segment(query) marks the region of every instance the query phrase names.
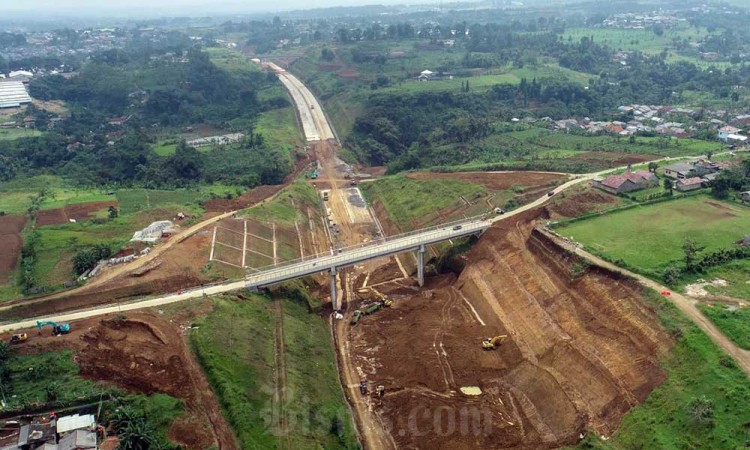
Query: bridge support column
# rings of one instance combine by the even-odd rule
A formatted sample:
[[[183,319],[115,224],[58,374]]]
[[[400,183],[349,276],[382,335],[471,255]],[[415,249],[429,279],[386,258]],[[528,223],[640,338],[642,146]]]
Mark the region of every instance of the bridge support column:
[[[337,271],[335,267],[330,269],[330,282],[331,298],[333,309],[334,311],[338,311],[341,306],[338,301],[337,291],[336,286],[336,279]]]
[[[417,252],[417,261],[418,283],[421,288],[424,284],[424,262],[425,246],[421,244]]]

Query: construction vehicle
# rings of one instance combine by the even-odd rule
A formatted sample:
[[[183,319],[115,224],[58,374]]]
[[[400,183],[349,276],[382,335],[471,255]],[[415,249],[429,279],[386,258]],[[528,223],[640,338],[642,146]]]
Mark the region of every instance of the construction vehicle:
[[[377,389],[378,395],[381,399],[384,396],[385,392],[385,387],[382,385],[378,385],[376,389]]]
[[[383,303],[381,302],[376,302],[365,309],[364,312],[365,315],[369,315],[372,314],[377,311],[383,307]]]
[[[59,324],[55,322],[51,321],[37,321],[37,326],[41,333],[42,327],[49,325],[53,327],[53,332],[56,336],[69,333],[70,331],[70,324]]]
[[[351,325],[355,325],[364,314],[363,311],[359,310],[356,310],[351,320]]]
[[[361,380],[359,384],[359,388],[360,392],[362,395],[366,395],[368,391],[367,382],[366,380]]]
[[[502,343],[507,337],[507,335],[499,335],[494,337],[483,340],[482,345],[483,349],[490,350],[494,349]]]
[[[20,333],[18,334],[13,334],[10,339],[9,342],[11,344],[19,344],[26,341],[28,337],[26,333]]]
[[[381,301],[383,306],[389,307],[392,306],[393,302],[392,300],[388,298],[383,294],[376,290],[371,288],[371,290],[377,298]]]

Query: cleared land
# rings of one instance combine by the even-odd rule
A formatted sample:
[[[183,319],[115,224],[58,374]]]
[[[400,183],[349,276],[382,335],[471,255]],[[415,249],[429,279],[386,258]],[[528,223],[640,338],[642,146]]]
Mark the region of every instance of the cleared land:
[[[611,436],[625,413],[646,399],[650,391],[666,379],[659,362],[673,343],[652,310],[640,304],[641,288],[607,272],[583,268],[541,236],[531,232],[536,213],[527,213],[492,226],[465,257],[466,267],[457,279],[450,276],[434,278],[422,293],[402,288],[386,291],[395,301],[394,306],[366,317],[350,331],[355,363],[373,385],[383,384],[387,390],[381,404],[374,398],[372,404],[398,446],[453,449],[485,447],[500,448],[518,447],[539,448],[576,444],[580,432],[588,431]],[[488,428],[458,432],[462,407],[480,415],[480,423],[467,426]],[[505,334],[510,337],[495,351],[483,351],[482,338]],[[478,386],[483,392],[477,398],[459,393],[459,387]],[[455,431],[446,433],[437,416],[455,419]],[[414,420],[414,408],[427,411]]]
[[[558,232],[584,245],[587,249],[607,257],[611,260],[622,260],[630,267],[652,275],[660,275],[663,270],[672,265],[681,266],[684,257],[682,246],[685,239],[690,238],[700,245],[705,246],[705,253],[729,247],[742,237],[742,231],[750,228],[750,208],[719,201],[706,196],[696,196],[638,207],[568,224],[559,228]]]

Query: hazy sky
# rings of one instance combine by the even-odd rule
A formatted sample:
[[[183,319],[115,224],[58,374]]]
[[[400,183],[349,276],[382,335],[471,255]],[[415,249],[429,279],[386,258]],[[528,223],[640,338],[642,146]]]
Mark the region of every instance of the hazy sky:
[[[185,15],[202,14],[206,15],[232,13],[278,11],[297,9],[309,9],[336,6],[354,6],[376,4],[401,4],[438,3],[439,0],[300,0],[0,0],[0,13],[32,13],[39,16],[51,14],[71,15],[124,14],[135,16],[147,16],[153,14]]]

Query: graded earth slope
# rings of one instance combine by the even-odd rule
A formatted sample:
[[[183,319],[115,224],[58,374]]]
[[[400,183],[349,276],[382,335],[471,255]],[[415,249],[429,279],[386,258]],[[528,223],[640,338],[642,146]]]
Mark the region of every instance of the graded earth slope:
[[[639,301],[642,291],[637,284],[606,271],[588,267],[532,229],[539,212],[529,212],[491,227],[467,255],[465,268],[458,278],[452,275],[435,277],[424,291],[407,298],[391,293],[396,300],[394,306],[362,319],[352,330],[352,345],[356,363],[369,380],[386,386],[385,398],[372,402],[399,448],[552,448],[576,443],[586,429],[606,436],[614,432],[625,412],[641,402],[666,378],[658,362],[673,343],[653,312]],[[507,333],[508,339],[495,351],[482,350],[481,339]],[[483,393],[478,396],[465,396],[459,388],[478,385]]]

